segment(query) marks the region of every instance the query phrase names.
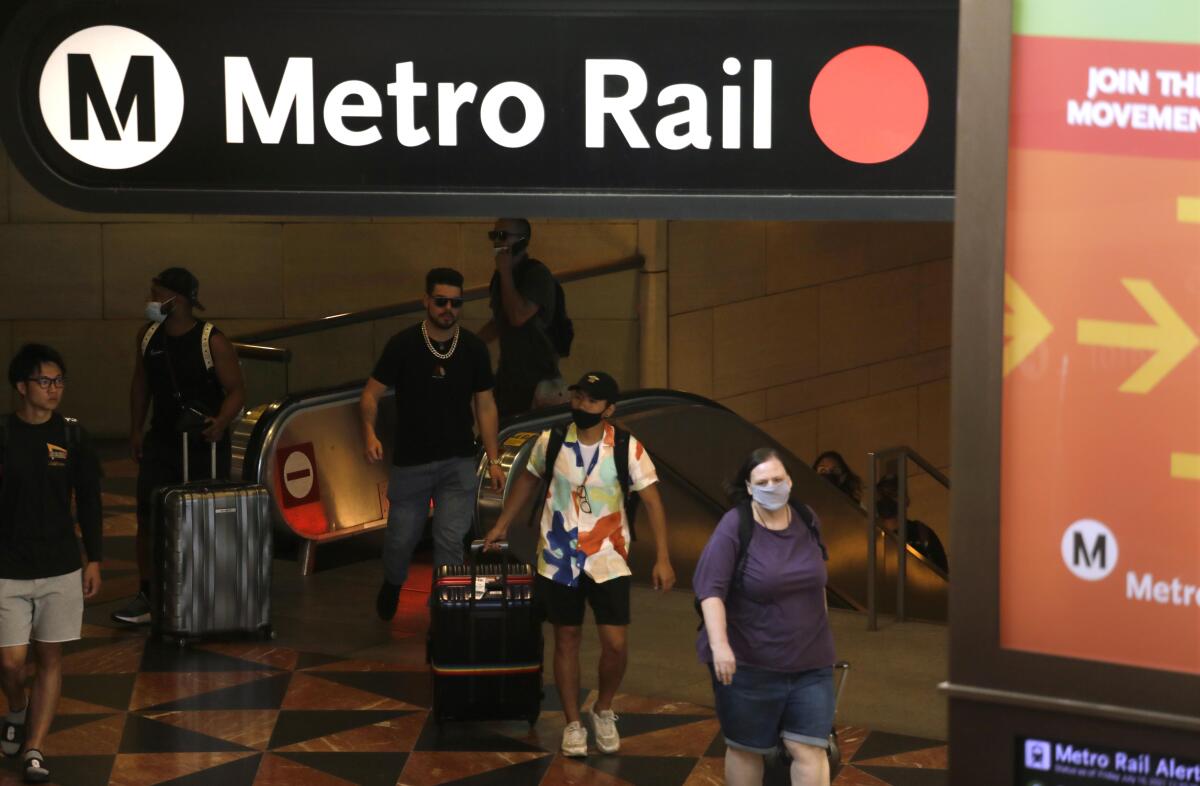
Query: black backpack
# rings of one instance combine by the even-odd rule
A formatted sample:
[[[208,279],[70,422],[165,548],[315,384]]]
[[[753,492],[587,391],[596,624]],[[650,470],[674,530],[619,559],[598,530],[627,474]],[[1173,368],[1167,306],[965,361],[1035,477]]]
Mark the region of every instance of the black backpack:
[[[568,358],[575,333],[572,321],[567,314],[564,289],[555,277],[555,307],[554,312],[546,329],[547,335],[559,358]]]
[[[561,358],[569,357],[571,348],[575,334],[573,323],[567,313],[564,290],[558,280],[551,274],[555,289],[555,306],[544,327],[544,332],[556,354]],[[525,272],[531,264],[544,264],[530,258],[514,272],[514,282],[519,289]]]
[[[738,516],[738,540],[737,557],[727,597],[734,592],[742,590],[749,546],[757,526],[754,520],[750,500],[746,500],[737,506]],[[814,523],[814,515],[812,509],[806,505],[800,505],[797,510],[805,526],[816,540],[822,554],[823,559],[828,560],[828,552]],[[700,600],[697,596],[694,600],[694,608],[700,620],[697,629],[701,629],[704,623]]]
[[[621,489],[631,540],[637,540],[635,526],[639,497],[638,493],[632,490],[628,466],[630,433],[614,425],[614,457],[618,482]],[[529,526],[533,526],[534,522],[538,520],[546,495],[546,489],[553,478],[553,467],[565,439],[566,426],[559,426],[551,429],[546,453],[544,486],[541,495],[542,503],[533,505]]]

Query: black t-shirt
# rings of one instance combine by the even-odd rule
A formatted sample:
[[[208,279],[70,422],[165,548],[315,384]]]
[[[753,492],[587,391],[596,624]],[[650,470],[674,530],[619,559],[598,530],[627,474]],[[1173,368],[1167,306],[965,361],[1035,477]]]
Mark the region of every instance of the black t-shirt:
[[[143,358],[152,405],[151,430],[162,433],[175,433],[182,411],[176,392],[176,386],[184,402],[190,403],[210,416],[215,416],[219,411],[225,396],[214,371],[207,368],[204,360],[202,340],[204,322],[198,321],[192,328],[177,337],[168,335],[165,326],[160,326],[149,342]],[[210,347],[212,336],[219,332],[215,328],[210,335]]]
[[[100,488],[100,464],[84,430],[78,427],[75,444],[69,444],[64,417],[56,414],[44,424],[29,424],[14,415],[5,416],[3,451],[0,455],[0,578],[30,580],[62,575],[80,569],[81,563],[71,507],[72,491],[75,497],[80,529],[89,561],[101,561],[102,515]]]
[[[514,327],[508,320],[503,307],[499,273],[493,274],[490,286],[490,303],[499,336],[500,356],[497,374],[497,399],[506,403],[501,409],[514,410],[508,401],[518,392],[524,400],[517,403],[517,411],[528,408],[534,388],[539,381],[558,377],[558,357],[545,330],[552,318],[556,307],[556,289],[553,275],[543,263],[530,257],[515,265],[513,272],[514,282],[521,295],[529,302],[538,307],[538,313],[519,327]]]
[[[398,333],[389,340],[371,375],[377,381],[395,390],[396,422],[393,462],[396,466],[410,466],[455,457],[469,457],[475,454],[474,419],[471,403],[475,393],[492,389],[494,382],[487,346],[474,334],[461,327],[458,343],[453,354],[446,360],[437,359],[427,347],[419,323]],[[439,348],[439,352],[448,351],[448,343]]]

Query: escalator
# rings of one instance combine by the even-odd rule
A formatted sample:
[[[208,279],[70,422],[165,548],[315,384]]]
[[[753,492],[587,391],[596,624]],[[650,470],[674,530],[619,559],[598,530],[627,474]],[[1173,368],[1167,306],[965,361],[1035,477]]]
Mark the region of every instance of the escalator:
[[[698,558],[721,514],[728,508],[724,484],[750,452],[761,446],[775,447],[793,479],[793,501],[810,505],[817,512],[829,555],[829,597],[832,605],[861,610],[867,606],[867,516],[864,510],[772,438],[731,411],[707,399],[671,390],[638,390],[619,396],[614,421],[637,437],[648,448],[659,474],[659,485],[667,515],[671,555],[680,586],[688,588]],[[381,402],[378,431],[385,447],[385,462],[366,464],[358,418],[359,384],[290,397],[254,410],[241,421],[234,435],[235,474],[264,484],[271,492],[278,540],[299,541],[305,573],[311,569],[313,550],[318,544],[382,528],[386,522],[386,482],[391,450],[394,403],[390,394]],[[946,575],[908,546],[906,608],[909,617],[943,622],[947,615]],[[563,406],[511,418],[500,425],[501,461],[510,475],[522,471],[536,437],[543,429],[569,422],[569,410]],[[876,566],[877,610],[888,613],[895,607],[896,540],[880,528],[874,533],[882,555]],[[481,459],[475,533],[481,534],[491,528],[503,502],[503,494],[490,491]],[[531,518],[529,509],[518,512],[509,536],[514,549],[524,557],[535,557],[537,529],[525,525]],[[630,552],[634,576],[648,580],[655,554],[643,518],[642,535]]]

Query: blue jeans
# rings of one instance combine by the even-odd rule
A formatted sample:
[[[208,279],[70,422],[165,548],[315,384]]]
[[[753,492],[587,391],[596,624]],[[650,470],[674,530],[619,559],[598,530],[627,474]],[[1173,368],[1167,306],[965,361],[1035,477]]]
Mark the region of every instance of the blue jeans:
[[[828,737],[834,723],[834,695],[832,669],[827,667],[797,672],[779,672],[743,666],[738,664],[731,685],[720,684],[714,674],[712,678],[717,713],[727,746],[752,753],[766,754],[773,751],[781,738],[823,748],[828,747]]]
[[[463,563],[463,540],[472,523],[477,483],[476,460],[471,457],[446,459],[415,466],[391,467],[387,494],[389,510],[383,556],[385,580],[393,585],[402,585],[407,577],[413,552],[421,536],[428,516],[430,500],[434,501],[433,535],[434,536],[434,565]]]

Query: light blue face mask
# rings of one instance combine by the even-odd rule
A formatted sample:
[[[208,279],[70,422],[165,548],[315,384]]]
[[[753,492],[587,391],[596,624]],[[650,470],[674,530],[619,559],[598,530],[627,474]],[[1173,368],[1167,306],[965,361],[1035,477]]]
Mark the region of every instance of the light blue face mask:
[[[173,297],[165,301],[160,302],[156,301],[147,301],[145,309],[145,314],[146,318],[153,322],[160,323],[164,322],[170,312],[166,308],[175,298]]]
[[[774,511],[784,507],[788,502],[792,485],[788,480],[772,484],[760,485],[748,484],[748,489],[753,500],[766,510]]]

